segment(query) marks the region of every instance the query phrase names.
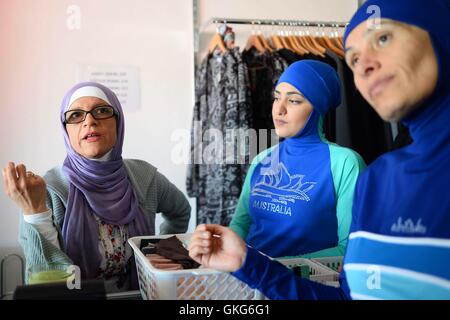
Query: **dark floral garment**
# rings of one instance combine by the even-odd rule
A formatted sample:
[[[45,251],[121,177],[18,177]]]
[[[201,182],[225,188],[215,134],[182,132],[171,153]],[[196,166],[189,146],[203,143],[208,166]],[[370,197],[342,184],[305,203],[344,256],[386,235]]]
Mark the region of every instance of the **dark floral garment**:
[[[195,89],[195,101],[191,139],[191,163],[188,168],[187,183],[188,196],[197,198],[197,223],[215,223],[225,225],[229,224],[236,208],[249,163],[249,159],[239,160],[237,144],[232,141],[234,130],[240,129],[244,132],[251,127],[251,109],[249,103],[248,72],[238,48],[232,48],[222,55],[215,53],[207,57],[201,64],[196,74]]]

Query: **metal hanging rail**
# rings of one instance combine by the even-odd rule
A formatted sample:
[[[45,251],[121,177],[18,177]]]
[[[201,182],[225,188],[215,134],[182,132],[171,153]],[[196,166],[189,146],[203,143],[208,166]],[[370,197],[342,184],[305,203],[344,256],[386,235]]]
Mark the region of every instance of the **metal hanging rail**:
[[[228,24],[234,24],[262,26],[262,25],[271,26],[285,26],[324,27],[334,27],[345,28],[348,23],[344,22],[322,21],[291,20],[267,19],[244,19],[222,18],[216,18],[214,17],[207,21],[207,23],[200,29],[202,30],[206,29],[206,27],[212,24],[221,24],[219,23]]]

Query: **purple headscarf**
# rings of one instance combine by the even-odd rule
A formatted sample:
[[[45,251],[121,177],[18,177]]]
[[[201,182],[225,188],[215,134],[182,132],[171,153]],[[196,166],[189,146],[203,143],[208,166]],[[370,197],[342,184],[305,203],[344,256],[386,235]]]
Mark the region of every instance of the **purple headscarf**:
[[[95,215],[106,223],[114,225],[128,225],[129,236],[149,235],[154,233],[148,220],[140,208],[134,189],[130,181],[121,156],[124,137],[124,118],[120,102],[114,93],[108,88],[100,84],[91,82],[84,82],[76,85],[68,91],[64,98],[61,106],[60,119],[63,131],[67,155],[63,165],[63,169],[70,183],[68,199],[62,233],[64,239],[65,251],[75,264],[80,267],[82,278],[87,279],[95,278],[98,274],[98,269],[102,260],[99,250],[99,233]],[[74,151],[71,145],[64,123],[64,113],[68,108],[73,94],[77,91],[77,98],[81,97],[79,93],[83,87],[96,87],[102,91],[116,112],[117,134],[117,141],[109,156],[109,160],[102,162],[87,159]]]

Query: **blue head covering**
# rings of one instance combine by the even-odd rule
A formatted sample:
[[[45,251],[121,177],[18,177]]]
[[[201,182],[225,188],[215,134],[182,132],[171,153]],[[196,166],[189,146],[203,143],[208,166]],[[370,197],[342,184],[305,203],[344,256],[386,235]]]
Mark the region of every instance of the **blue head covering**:
[[[338,107],[341,102],[340,80],[336,72],[332,67],[325,63],[313,60],[301,60],[290,65],[283,73],[278,81],[277,85],[283,82],[290,84],[300,91],[319,113],[322,117],[329,111]]]
[[[277,83],[277,85],[284,82],[294,86],[310,102],[313,107],[313,111],[309,118],[307,123],[304,128],[300,130],[294,138],[307,135],[309,133],[317,133],[317,129],[320,117],[324,117],[327,112],[336,108],[341,104],[341,84],[338,76],[335,70],[327,64],[319,61],[305,59],[291,64],[283,73]]]
[[[96,278],[100,263],[102,259],[98,247],[99,238],[98,225],[93,215],[97,216],[100,220],[113,225],[128,225],[129,236],[153,234],[153,229],[139,206],[138,200],[129,178],[121,156],[124,137],[124,117],[120,103],[116,95],[108,88],[100,84],[91,82],[84,82],[76,85],[69,90],[65,96],[61,105],[60,120],[67,151],[67,155],[63,165],[63,170],[69,181],[69,193],[62,232],[65,246],[65,251],[75,264],[80,267],[83,278]],[[64,113],[70,106],[71,102],[83,96],[95,96],[103,99],[113,107],[116,113],[117,141],[109,155],[109,160],[101,162],[85,158],[73,150],[64,122]]]

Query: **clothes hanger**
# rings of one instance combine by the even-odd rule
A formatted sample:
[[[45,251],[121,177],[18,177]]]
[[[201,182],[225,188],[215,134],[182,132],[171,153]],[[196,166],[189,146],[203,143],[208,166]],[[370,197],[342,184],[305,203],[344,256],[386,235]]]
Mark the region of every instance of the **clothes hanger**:
[[[290,31],[291,33],[291,35],[289,35],[289,39],[294,48],[296,53],[302,56],[309,53],[298,41],[298,40],[295,34],[295,29],[294,29],[297,24],[295,23],[291,23],[292,30]]]
[[[300,37],[299,35],[298,40],[299,42],[309,53],[320,56],[320,53],[315,47],[311,45],[309,41],[307,41],[307,35],[302,32]],[[307,26],[305,25],[307,24],[303,24],[303,27]]]
[[[344,53],[345,54],[344,46],[342,37],[339,36],[339,26],[340,25],[336,24],[335,33],[334,31],[334,36],[332,38],[338,48],[340,48]]]
[[[262,31],[261,22],[259,21],[258,23],[260,28],[259,33],[259,35],[257,32],[257,35],[260,40],[260,41],[265,49],[266,50],[271,53],[272,51],[272,49],[266,40],[264,36],[264,32]]]
[[[247,40],[247,43],[245,49],[247,51],[251,49],[251,48],[255,48],[260,54],[263,54],[266,50],[264,46],[261,42],[259,37],[257,35],[253,34],[252,35],[251,34]]]
[[[282,23],[284,36],[283,37],[284,40],[286,44],[286,49],[287,49],[294,52],[295,53],[303,55],[304,54],[304,50],[303,50],[297,46],[297,45],[293,39],[292,31],[290,30],[289,30],[288,26],[289,24],[292,28],[292,25],[287,23],[285,27],[285,25],[286,24]]]
[[[330,36],[328,37],[327,38],[334,47],[335,50],[338,55],[342,58],[344,58],[345,54],[343,46],[341,44],[337,38],[338,34],[337,28],[338,26],[337,24],[334,32],[330,32]]]
[[[336,45],[332,40],[334,38],[328,38],[330,37],[326,36],[324,38],[326,44],[328,48],[329,49],[333,52],[338,55],[342,58],[344,55],[344,54],[343,50]]]
[[[272,51],[272,49],[267,41],[263,35],[257,35],[259,38],[262,44],[266,51],[267,51],[271,53]]]
[[[334,32],[332,32],[332,37],[335,41],[335,42],[339,44],[339,47],[343,50],[344,50],[343,45],[340,41],[339,34],[339,28],[340,28],[339,24],[335,24],[337,25],[334,25]]]
[[[309,42],[306,41],[306,36],[307,35],[303,34],[302,35],[298,37],[298,41],[302,46],[303,47],[311,54],[318,55],[318,52],[311,46]]]
[[[252,36],[251,34],[247,40],[247,43],[245,49],[246,51],[250,50],[253,46],[259,53],[263,54],[266,50],[264,46],[261,42],[260,38],[256,35],[252,34]]]
[[[280,36],[279,36],[274,33],[272,33],[271,38],[271,40],[275,50],[279,50],[284,48],[284,45],[281,40]],[[272,23],[272,26],[274,26],[274,23]]]
[[[329,38],[325,33],[323,28],[322,30],[322,35],[320,38],[326,48],[327,48],[334,53],[342,58],[344,53],[342,49],[337,46],[336,44],[331,41],[332,37],[332,35],[331,33]],[[325,27],[325,25],[322,26]]]
[[[324,37],[325,37],[325,34],[322,28],[322,34],[320,34],[320,30],[316,32],[316,34],[314,38],[316,42],[320,44],[322,46],[326,48],[332,50],[329,48],[329,44],[326,41]],[[320,28],[321,24],[320,25],[319,23],[318,28]]]
[[[263,54],[266,50],[260,39],[256,34],[255,30],[253,29],[254,23],[253,21],[252,24],[252,33],[247,40],[247,44],[246,45],[245,50],[249,50],[253,47],[261,54]]]
[[[285,35],[284,37],[285,41],[288,46],[287,49],[288,49],[293,52],[297,54],[300,52],[296,45],[292,40],[290,35]]]
[[[295,35],[291,35],[290,37],[289,35],[289,39],[292,45],[294,46],[295,50],[296,53],[302,56],[309,52],[300,45],[299,44]]]
[[[304,53],[301,55],[309,54],[311,53],[309,47],[304,43],[302,38],[303,36],[303,31],[297,29],[297,34],[294,33],[294,34],[293,38],[298,48]],[[294,27],[298,27],[299,26],[296,22]]]
[[[208,53],[211,54],[216,50],[216,48],[220,49],[220,50],[222,54],[228,51],[223,41],[222,37],[219,32],[218,27],[216,27],[216,32],[212,38],[209,44],[208,49]]]
[[[340,48],[343,51],[344,50],[342,44],[339,39],[340,38],[335,37],[331,37],[330,40],[334,43],[336,47]]]
[[[339,39],[339,26],[337,23],[335,26],[334,32],[332,32],[332,36],[330,38],[331,41],[333,42],[340,52],[342,58],[346,57],[345,56],[345,52],[343,44]]]
[[[279,50],[284,48],[284,44],[283,43],[281,40],[281,38],[277,35],[272,35],[271,38],[273,44],[276,50]]]
[[[285,37],[285,32],[283,28],[281,28],[280,33],[280,39],[284,49],[288,49],[289,50],[294,51],[294,50],[290,45],[287,40],[286,35]],[[285,27],[283,22],[279,22],[279,26]]]
[[[325,57],[326,48],[319,44],[319,43],[315,41],[314,37],[309,34],[309,29],[307,29],[307,34],[305,38],[305,39],[312,47],[316,51],[318,56]],[[308,26],[309,28],[309,23]]]
[[[317,36],[317,35],[314,37],[316,42],[317,42],[324,47],[328,48],[328,46],[323,37],[324,36]]]
[[[272,22],[272,27],[269,27],[269,31],[268,35],[266,39],[266,41],[268,45],[272,51],[277,50],[277,49],[272,38],[272,37],[274,33],[273,23]]]

